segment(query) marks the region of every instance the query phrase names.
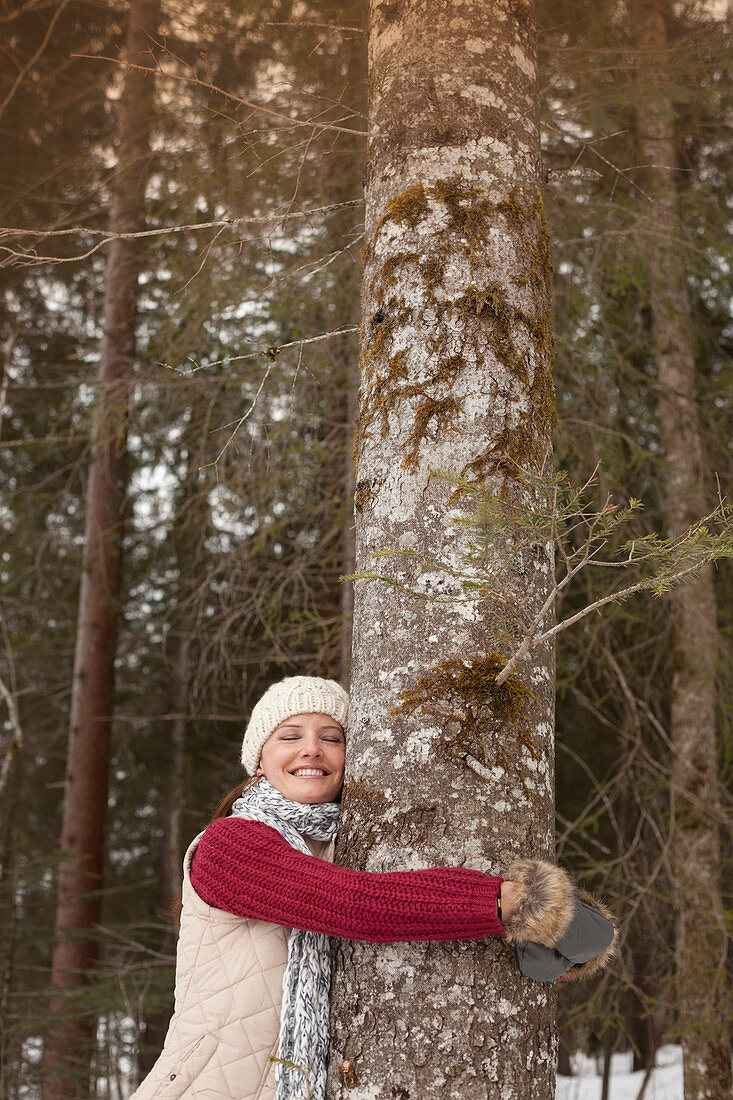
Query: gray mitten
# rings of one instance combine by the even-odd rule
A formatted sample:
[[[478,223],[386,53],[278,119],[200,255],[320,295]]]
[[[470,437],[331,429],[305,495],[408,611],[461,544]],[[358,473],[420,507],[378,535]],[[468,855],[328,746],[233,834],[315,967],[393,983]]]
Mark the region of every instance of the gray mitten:
[[[516,949],[520,972],[525,976],[537,981],[554,981],[565,975],[565,980],[591,976],[604,968],[615,952],[616,929],[610,913],[594,899],[585,894],[576,900],[574,915],[567,930],[553,948],[532,942],[518,943]]]
[[[579,891],[565,871],[556,865],[544,861],[517,860],[506,875],[516,886],[515,909],[505,923],[508,942],[515,942],[520,971],[527,977],[540,981],[553,981],[565,975],[565,980],[591,976],[605,967],[616,951],[617,935],[613,916],[603,903],[584,891]]]

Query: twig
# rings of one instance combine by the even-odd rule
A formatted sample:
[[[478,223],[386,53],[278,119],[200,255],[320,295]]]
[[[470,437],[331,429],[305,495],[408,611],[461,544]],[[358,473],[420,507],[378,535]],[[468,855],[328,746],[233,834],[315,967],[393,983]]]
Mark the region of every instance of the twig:
[[[551,124],[549,128],[580,145],[581,149],[571,170],[575,170],[578,160],[584,149],[588,150],[597,157],[616,174],[617,178],[622,177],[637,191],[650,201],[650,197],[628,174],[628,169],[621,169],[599,151],[595,146],[600,141],[605,140],[604,135],[592,141],[585,140],[577,134],[565,130],[556,124]],[[622,134],[626,131],[618,131],[617,134]],[[615,134],[607,136],[618,136]]]
[[[10,369],[14,347],[18,334],[19,330],[16,326],[8,336],[3,346],[2,367],[2,375],[0,379],[0,436],[2,432],[2,422],[10,381]]]
[[[58,20],[65,9],[68,6],[69,0],[63,0],[54,14],[50,22],[45,35],[40,45],[32,57],[20,71],[4,100],[0,104],[0,118],[17,91],[25,77],[46,48]]]
[[[517,665],[530,649],[553,637],[582,619],[592,612],[599,609],[609,603],[628,598],[632,594],[650,587],[651,579],[646,579],[607,595],[595,601],[540,635],[527,633],[520,646],[496,678],[496,686],[502,684],[515,669]],[[707,562],[703,559],[684,569],[665,578],[665,583],[671,584],[701,569]],[[543,605],[540,615],[544,615],[555,598],[560,586],[558,585],[552,592]],[[533,627],[537,624],[539,616],[534,619]],[[574,572],[577,572],[580,566],[576,566]],[[561,584],[570,578],[566,576]]]
[[[318,130],[330,130],[367,138],[366,132],[325,122],[316,122],[294,118],[229,92],[210,81],[205,81],[198,78],[168,72],[159,67],[157,71],[159,75],[174,81],[194,85],[223,96],[225,99],[246,107],[254,112],[293,126],[300,126]],[[128,69],[152,72],[149,68],[118,59],[102,55],[93,55],[73,54],[72,57],[89,60],[107,61]]]
[[[247,410],[238,420],[227,425],[223,425],[219,430],[223,430],[224,428],[233,427],[233,431],[228,439],[213,462],[204,464],[201,468],[204,469],[212,465],[216,467],[226,451],[234,440],[242,426],[253,412],[260,394],[275,363],[270,361],[260,382],[259,386],[250,406]]]
[[[239,356],[230,357],[209,363],[195,366],[191,370],[186,370],[160,361],[158,365],[182,375],[189,377],[205,367],[210,368],[262,357],[267,351],[272,350],[278,355],[282,351],[294,347],[299,347],[359,331],[359,326],[350,326],[345,328],[333,331],[313,337],[292,341],[279,345],[275,348],[249,353]],[[223,424],[222,429],[231,426]]]
[[[564,182],[568,180],[577,180],[577,179],[595,182],[603,178],[602,173],[590,168],[581,167],[561,170],[548,169],[546,173],[546,183],[553,183]]]
[[[8,779],[13,761],[23,747],[23,733],[14,695],[0,677],[0,694],[8,707],[8,716],[12,729],[11,739],[6,748],[0,769],[0,796]]]
[[[102,238],[84,253],[72,257],[54,256],[38,256],[26,251],[19,251],[1,243],[0,247],[8,256],[9,260],[27,261],[26,266],[36,266],[46,263],[64,263],[77,262],[87,258],[112,241],[162,236],[184,232],[196,232],[250,224],[275,223],[298,219],[306,219],[346,207],[363,205],[363,199],[353,199],[308,210],[284,213],[225,218],[206,222],[177,225],[126,233],[77,226],[66,229],[43,231],[10,227],[0,227],[0,243],[3,238],[35,237],[39,242],[49,238],[82,235]]]
[[[582,619],[592,612],[611,602],[625,599],[636,592],[650,587],[650,580],[645,580],[634,584],[604,597],[587,606],[580,611],[561,622],[535,639],[535,644],[540,644]],[[665,578],[665,583],[671,584],[701,569],[708,563],[704,560],[700,560],[692,565]]]
[[[306,27],[311,27],[343,31],[351,31],[363,34],[367,33],[366,28],[356,26],[315,22],[309,21],[265,21],[264,26],[289,26],[295,28]]]

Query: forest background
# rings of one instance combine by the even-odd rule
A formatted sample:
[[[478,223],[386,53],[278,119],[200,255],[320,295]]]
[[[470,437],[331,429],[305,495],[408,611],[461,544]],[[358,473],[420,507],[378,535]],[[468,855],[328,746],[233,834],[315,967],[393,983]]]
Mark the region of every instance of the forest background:
[[[247,709],[271,680],[293,672],[349,678],[351,596],[353,500],[352,438],[356,404],[367,87],[365,4],[270,1],[233,5],[211,0],[201,5],[165,4],[157,32],[137,52],[147,90],[133,166],[144,191],[144,212],[122,211],[113,236],[131,215],[136,286],[124,500],[124,568],[119,596],[104,876],[94,978],[70,1002],[73,1020],[94,1023],[91,1096],[125,1097],[156,1056],[170,1014],[180,857],[224,791],[239,778],[238,749]],[[37,1095],[50,1006],[49,985],[89,467],[110,249],[110,210],[120,190],[120,106],[130,5],[30,0],[0,8],[4,34],[0,121],[4,153],[2,350],[2,689],[4,704],[0,841],[0,1093],[9,1097]],[[707,500],[712,508],[731,482],[730,170],[728,28],[723,13],[700,4],[662,5],[667,36],[663,50],[641,52],[627,4],[539,0],[537,10],[547,214],[554,272],[557,406],[556,461],[598,507],[640,499],[645,506],[610,541],[667,533],[665,456],[661,438],[646,229],[655,206],[654,168],[645,157],[639,123],[663,87],[674,105],[675,199],[682,219],[669,233],[689,294]],[[625,945],[610,974],[589,988],[564,990],[560,1006],[562,1068],[572,1050],[634,1049],[637,1066],[650,1067],[659,1044],[685,1035],[675,987],[670,838],[674,814],[669,731],[674,652],[669,598],[643,591],[557,636],[557,841],[559,858],[612,902],[624,925]],[[721,562],[714,574],[720,644],[715,680],[724,905],[730,921],[730,564]],[[586,569],[562,598],[563,619],[607,593],[609,579]],[[729,1000],[720,1026],[730,1030]]]

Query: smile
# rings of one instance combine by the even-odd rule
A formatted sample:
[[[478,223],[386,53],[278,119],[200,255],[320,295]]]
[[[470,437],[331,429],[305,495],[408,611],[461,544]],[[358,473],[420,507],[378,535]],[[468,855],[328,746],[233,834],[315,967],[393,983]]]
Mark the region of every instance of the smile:
[[[325,777],[328,773],[320,769],[302,768],[290,773],[297,777]]]

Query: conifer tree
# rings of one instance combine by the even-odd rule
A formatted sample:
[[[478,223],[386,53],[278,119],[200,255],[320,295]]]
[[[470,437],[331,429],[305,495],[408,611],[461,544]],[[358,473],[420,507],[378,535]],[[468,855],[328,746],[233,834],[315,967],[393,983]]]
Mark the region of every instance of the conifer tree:
[[[487,483],[529,511],[537,501],[521,474],[549,462],[553,414],[549,245],[543,212],[533,5],[496,3],[491,10],[471,0],[446,5],[431,1],[411,6],[379,1],[371,6],[369,148],[367,160],[360,403],[356,424],[356,576],[379,572],[387,581],[356,580],[350,727],[339,856],[350,867],[377,871],[439,864],[468,865],[504,872],[515,854],[552,857],[553,769],[553,659],[548,644],[536,648],[505,683],[497,683],[506,659],[545,600],[551,580],[552,548],[545,540],[518,552],[506,587],[492,600],[473,600],[467,575],[475,568],[458,522],[467,507],[437,475],[440,470]],[[344,942],[337,949],[330,1071],[333,1097],[486,1097],[487,1090],[515,1098],[553,1095],[555,1070],[554,991],[521,979],[512,952],[501,943],[374,945]],[[507,547],[486,547],[488,562]]]
[[[44,1098],[59,1100],[78,1095],[79,1082],[89,1070],[94,1034],[94,1016],[75,1020],[73,989],[88,980],[98,951],[95,930],[100,915],[117,629],[122,588],[122,555],[127,485],[126,439],[130,389],[136,354],[137,301],[141,245],[134,239],[120,237],[111,243],[105,279],[104,334],[100,356],[92,456],[86,504],[85,555],[81,579],[61,841],[63,859],[59,873],[51,983],[55,996],[52,1006],[53,1025],[48,1034],[44,1054]],[[149,73],[129,68],[120,100],[117,163],[109,225],[114,234],[134,234],[144,226],[145,187],[148,174],[153,80]],[[151,70],[154,66],[145,62],[159,25],[159,0],[132,0],[126,43],[126,59]]]
[[[546,10],[547,159],[550,169],[578,168],[573,182],[551,187],[550,220],[557,257],[558,385],[561,400],[557,457],[583,478],[598,461],[598,494],[617,502],[632,495],[644,501],[640,531],[680,532],[714,504],[716,470],[725,495],[728,467],[724,438],[730,434],[730,404],[726,397],[726,294],[722,272],[723,208],[730,154],[721,129],[726,31],[703,6],[671,10],[663,5],[587,6],[563,0]],[[618,897],[618,912],[630,914],[617,978],[572,999],[579,1026],[618,1031],[618,1046],[633,1046],[637,1068],[653,1068],[655,1047],[665,1033],[672,1042],[687,1033],[725,1040],[723,973],[708,959],[718,1023],[711,1029],[706,1002],[698,1026],[692,998],[682,1005],[674,978],[679,873],[672,865],[680,784],[671,737],[678,686],[689,674],[679,656],[678,607],[691,599],[698,581],[685,584],[664,600],[640,599],[576,634],[565,634],[560,649],[558,804],[564,857],[591,870],[596,883]],[[717,711],[725,761],[725,663],[719,633],[714,673],[706,674],[697,731],[708,725],[707,773],[706,844],[713,842],[729,811],[710,767],[710,712]],[[681,903],[690,917],[700,890],[713,890],[706,919],[721,929],[721,899],[713,896],[727,880],[724,865],[713,876],[702,875]],[[712,586],[697,603],[699,617],[712,596],[723,625],[731,612],[726,565],[706,575]],[[684,455],[686,473],[670,499],[671,459]],[[685,383],[662,384],[671,357]],[[593,598],[598,575],[570,600]],[[648,28],[653,9],[656,41]],[[606,806],[600,816],[588,806]]]
[[[717,763],[716,728],[717,718],[716,689],[720,648],[712,566],[706,566],[697,578],[670,594],[673,648],[670,717],[671,746],[672,872],[677,919],[675,947],[679,1024],[683,1047],[685,1100],[723,1100],[731,1095],[731,1049],[726,1010],[728,1003],[725,960],[728,940],[720,877],[720,829],[722,818]],[[664,454],[664,512],[668,533],[676,538],[707,510],[711,494],[697,395],[694,329],[685,270],[685,252],[679,246],[686,236],[679,210],[675,178],[679,166],[675,138],[673,93],[664,67],[669,48],[666,25],[672,8],[655,0],[645,0],[635,8],[640,66],[647,78],[638,119],[639,144],[647,167],[645,182],[649,203],[644,224],[647,256],[653,363],[656,369],[660,440]],[[647,69],[655,76],[650,88]]]

